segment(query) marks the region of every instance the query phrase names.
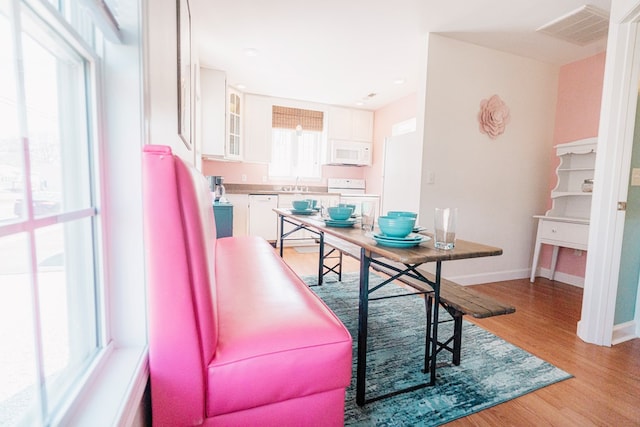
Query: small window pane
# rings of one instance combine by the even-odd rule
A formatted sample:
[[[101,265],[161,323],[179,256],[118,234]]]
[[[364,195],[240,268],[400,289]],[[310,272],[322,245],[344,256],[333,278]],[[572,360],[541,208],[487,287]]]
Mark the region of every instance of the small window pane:
[[[240,117],[238,116],[235,117],[234,130],[234,134],[238,136],[240,135]]]
[[[24,183],[24,164],[22,142],[20,135],[17,94],[18,83],[15,74],[15,61],[14,42],[11,30],[11,26],[5,15],[8,11],[4,10],[4,5],[0,3],[0,39],[2,48],[0,48],[0,104],[0,115],[2,122],[0,129],[0,222],[14,222],[20,219],[23,210],[22,206]]]
[[[94,281],[91,218],[80,220],[39,229],[36,234],[36,246],[38,265],[38,283],[43,354],[46,387],[50,404],[55,406],[97,348],[96,301]]]
[[[50,34],[23,34],[23,50],[28,132],[30,153],[31,179],[34,213],[37,217],[86,208],[91,206],[87,135],[87,113],[83,59],[70,49],[62,49],[65,45],[51,38]]]
[[[28,239],[26,233],[0,238],[0,310],[0,336],[2,340],[2,349],[0,355],[0,422],[2,426],[11,426],[24,423],[25,416],[37,413],[37,392],[36,388],[37,370],[34,330],[33,294],[28,262],[29,258]]]

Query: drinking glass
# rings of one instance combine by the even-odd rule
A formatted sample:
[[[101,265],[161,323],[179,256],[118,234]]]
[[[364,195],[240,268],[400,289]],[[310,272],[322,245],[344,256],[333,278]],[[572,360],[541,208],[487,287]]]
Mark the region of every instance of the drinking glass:
[[[455,248],[455,231],[457,219],[457,208],[436,208],[434,220],[435,238],[434,246],[439,249],[449,250]]]
[[[373,231],[375,222],[376,210],[376,206],[374,202],[369,201],[365,201],[361,203],[361,228],[366,231]]]

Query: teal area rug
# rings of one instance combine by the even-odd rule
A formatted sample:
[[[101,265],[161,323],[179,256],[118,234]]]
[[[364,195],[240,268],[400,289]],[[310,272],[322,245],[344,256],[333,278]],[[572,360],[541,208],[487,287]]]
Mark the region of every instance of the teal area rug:
[[[326,276],[322,286],[311,287],[338,316],[349,330],[353,338],[353,370],[351,386],[347,390],[345,414],[345,424],[361,426],[437,426],[493,406],[570,377],[567,373],[469,322],[464,321],[460,367],[451,364],[451,353],[443,351],[438,354],[437,385],[372,402],[360,407],[355,402],[355,393],[358,305],[358,273],[343,274],[343,282],[337,282],[337,276]],[[423,374],[425,329],[425,302],[420,296],[410,296],[369,302],[369,314],[366,398],[371,398],[428,381],[428,374]],[[373,296],[407,292],[404,288],[391,284],[377,291]],[[440,340],[451,335],[454,323],[441,323],[438,332]],[[302,279],[311,286],[317,283],[317,277],[307,276]],[[370,287],[382,281],[379,276],[371,274]],[[441,320],[449,315],[440,309]],[[503,321],[510,321],[506,315]]]

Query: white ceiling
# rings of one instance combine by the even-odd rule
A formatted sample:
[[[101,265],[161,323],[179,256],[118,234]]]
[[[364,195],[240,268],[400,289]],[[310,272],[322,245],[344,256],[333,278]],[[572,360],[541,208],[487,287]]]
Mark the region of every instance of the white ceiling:
[[[581,47],[534,31],[538,28],[575,10],[586,3],[580,0],[271,0],[189,0],[193,26],[193,42],[200,55],[201,65],[226,71],[230,86],[245,85],[244,92],[374,110],[416,91],[424,65],[427,33],[433,32],[457,39],[555,64],[561,65],[594,55],[606,49],[606,39]],[[611,0],[591,0],[588,4],[609,12]],[[355,105],[371,93],[377,94],[361,106]],[[257,50],[257,56],[246,56],[248,48]],[[406,83],[399,85],[393,82],[403,78]]]

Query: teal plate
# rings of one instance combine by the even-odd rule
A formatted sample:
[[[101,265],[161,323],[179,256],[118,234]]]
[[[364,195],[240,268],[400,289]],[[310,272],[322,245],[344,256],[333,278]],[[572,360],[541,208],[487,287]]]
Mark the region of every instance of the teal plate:
[[[431,240],[431,238],[427,236],[423,236],[423,238],[418,240],[393,240],[383,239],[377,238],[374,234],[373,238],[379,245],[388,247],[399,248],[407,248],[416,246],[427,241]]]
[[[310,215],[314,213],[316,213],[317,212],[312,209],[300,210],[290,209],[291,213],[295,215]]]
[[[337,220],[325,219],[324,221],[327,226],[336,227],[341,227],[343,228],[352,227],[356,222],[357,221],[349,219],[347,220]]]

